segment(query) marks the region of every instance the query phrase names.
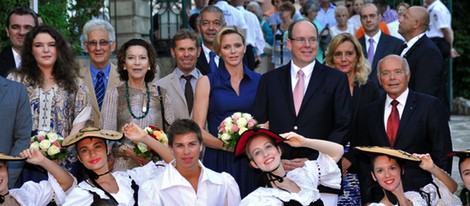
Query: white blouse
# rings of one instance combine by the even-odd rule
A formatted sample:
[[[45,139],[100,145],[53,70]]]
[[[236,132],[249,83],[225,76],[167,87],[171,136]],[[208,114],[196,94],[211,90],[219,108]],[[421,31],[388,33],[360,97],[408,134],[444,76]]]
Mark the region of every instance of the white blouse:
[[[161,161],[157,162],[150,161],[149,163],[141,167],[137,167],[131,170],[114,172],[111,174],[115,177],[119,190],[117,193],[110,193],[116,200],[120,206],[134,205],[135,202],[133,197],[134,191],[131,186],[132,184],[132,180],[134,180],[136,184],[140,186],[146,181],[159,174],[163,171],[165,162]],[[68,205],[72,206],[81,205],[81,206],[90,205],[93,203],[93,195],[90,191],[95,193],[99,195],[102,199],[111,199],[102,190],[92,185],[86,181],[82,181],[66,198],[64,206]]]
[[[277,205],[282,206],[283,202],[287,202],[294,199],[303,205],[308,205],[311,203],[320,199],[320,191],[317,189],[320,184],[335,189],[340,189],[341,177],[341,173],[335,161],[329,156],[320,152],[317,160],[310,161],[306,161],[304,167],[295,169],[287,173],[287,178],[295,182],[300,187],[300,191],[297,193],[292,193],[276,188],[261,187],[252,192],[241,201],[240,206],[248,205],[271,206]]]
[[[197,191],[195,191],[189,182],[178,172],[174,166],[175,161],[171,161],[167,166],[163,173],[155,178],[143,184],[139,190],[139,205],[142,206],[170,205],[168,206],[180,205],[203,206],[238,206],[240,201],[240,195],[239,188],[233,177],[229,174],[224,172],[220,173],[216,172],[204,167],[199,160],[199,164],[202,169],[198,182]]]
[[[22,206],[45,206],[53,200],[58,204],[56,205],[62,205],[64,202],[66,197],[72,190],[77,184],[75,177],[73,184],[67,191],[63,191],[63,190],[55,178],[48,172],[48,180],[43,180],[38,183],[31,181],[26,182],[19,188],[9,190],[10,195]]]
[[[434,184],[431,183],[421,188],[421,192],[429,194],[430,198],[430,205],[439,206],[462,205],[462,203],[458,197],[451,193],[446,185],[432,175]],[[419,192],[413,191],[409,191],[404,193],[405,197],[410,200],[413,204],[413,206],[426,206],[428,205],[425,198]],[[368,206],[385,206],[384,204],[380,203],[373,203]],[[440,199],[439,197],[440,194]]]

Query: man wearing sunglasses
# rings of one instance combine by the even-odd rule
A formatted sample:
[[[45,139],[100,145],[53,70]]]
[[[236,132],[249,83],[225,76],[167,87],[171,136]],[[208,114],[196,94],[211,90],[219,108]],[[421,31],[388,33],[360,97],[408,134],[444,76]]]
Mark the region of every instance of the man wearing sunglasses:
[[[120,82],[117,67],[110,62],[110,55],[116,49],[115,35],[115,31],[112,25],[107,21],[100,19],[92,19],[84,25],[81,41],[82,39],[82,48],[89,54],[90,64],[80,69],[80,73],[83,78],[86,85],[89,89],[90,93],[90,99],[93,110],[93,121],[92,125],[88,124],[89,126],[100,127],[101,118],[100,115],[101,106],[107,89],[118,86]]]

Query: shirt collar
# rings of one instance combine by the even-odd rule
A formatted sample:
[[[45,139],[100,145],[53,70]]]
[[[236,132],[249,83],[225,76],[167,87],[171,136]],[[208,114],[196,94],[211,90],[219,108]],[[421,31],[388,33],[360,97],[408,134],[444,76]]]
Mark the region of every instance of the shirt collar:
[[[97,69],[94,65],[90,63],[90,67],[91,75],[94,79],[98,73],[99,72],[102,70]],[[102,71],[105,75],[105,77],[108,77],[110,70],[110,63],[108,63],[108,64]]]
[[[199,73],[198,73],[196,68],[194,68],[189,74],[193,76],[194,78],[198,79],[199,77]],[[185,74],[177,67],[175,70],[177,77],[180,77]]]
[[[179,173],[175,167],[176,163],[173,159],[168,165],[161,178],[163,178],[162,182],[161,187],[162,190],[176,186],[184,186],[189,185],[189,182]],[[211,182],[211,183],[220,185],[224,184],[223,179],[213,175],[216,172],[211,171],[204,166],[200,160],[198,160],[198,164],[201,168],[201,173],[199,177],[199,181],[198,184],[200,184],[207,181]]]
[[[309,78],[311,75],[313,71],[316,61],[315,59],[313,62],[309,64],[302,68],[299,67],[292,62],[294,61],[291,61],[291,76],[292,74],[295,79],[297,77],[297,73],[301,68],[304,73],[304,78]]]
[[[16,68],[19,68],[21,65],[21,55],[16,52],[13,48],[13,47],[11,48],[12,50],[13,55],[14,59]]]
[[[399,105],[403,105],[403,107],[406,103],[407,98],[409,93],[409,89],[408,88],[397,98],[396,99],[399,103]],[[386,96],[386,100],[385,105],[391,106],[390,105],[393,99],[387,94]]]
[[[424,36],[425,33],[424,32],[414,37],[407,42],[406,41],[407,47],[407,48],[411,48],[422,36]]]
[[[373,39],[375,44],[378,44],[380,37],[382,32],[380,30],[379,28],[379,30],[375,35],[371,37],[369,36],[366,34],[365,33],[366,40],[365,38],[366,42],[368,42],[370,38],[371,38]]]

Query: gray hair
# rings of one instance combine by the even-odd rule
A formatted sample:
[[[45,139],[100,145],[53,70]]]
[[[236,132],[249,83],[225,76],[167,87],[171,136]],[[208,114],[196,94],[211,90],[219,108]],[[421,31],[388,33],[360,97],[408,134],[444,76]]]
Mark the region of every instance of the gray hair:
[[[255,9],[256,13],[255,13],[258,18],[262,18],[263,14],[260,6],[258,2],[254,1],[251,1],[251,2],[247,4],[247,8],[249,7],[253,7]]]
[[[301,8],[301,13],[306,16],[307,16],[309,12],[310,14],[310,11],[313,11],[318,12],[320,10],[320,6],[318,2],[310,0],[305,3],[304,7]]]
[[[213,5],[209,5],[200,11],[200,14],[197,19],[197,25],[200,25],[201,21],[200,23],[203,14],[208,12],[208,13],[212,12],[217,13],[219,13],[221,17],[221,24],[224,25],[225,25],[225,20],[223,11],[219,8]]]
[[[402,62],[402,66],[403,66],[405,70],[405,74],[410,74],[410,70],[409,65],[407,59],[398,55],[392,54],[385,56],[384,58],[380,59],[377,65],[377,77],[380,77],[381,69],[382,66],[381,66],[384,60],[392,57],[396,57],[400,59]]]
[[[107,21],[101,19],[95,18],[93,18],[84,25],[81,37],[80,39],[83,46],[83,43],[88,41],[88,33],[92,31],[97,29],[101,29],[107,32],[108,34],[108,40],[111,41],[115,41],[116,37],[115,36],[115,30],[113,26]]]

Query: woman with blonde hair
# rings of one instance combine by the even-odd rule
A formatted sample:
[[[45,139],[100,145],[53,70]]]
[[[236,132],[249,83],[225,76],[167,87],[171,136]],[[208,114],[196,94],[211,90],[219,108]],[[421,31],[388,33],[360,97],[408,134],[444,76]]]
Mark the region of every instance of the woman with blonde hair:
[[[362,51],[362,47],[356,38],[348,33],[342,33],[334,37],[330,44],[326,54],[325,63],[330,66],[339,70],[347,75],[352,99],[352,105],[353,111],[349,131],[343,143],[345,146],[345,154],[342,159],[343,187],[344,194],[340,198],[338,203],[352,202],[356,205],[360,205],[360,199],[359,185],[357,171],[357,155],[355,151],[349,151],[350,146],[357,146],[360,135],[357,128],[358,114],[363,106],[374,100],[378,97],[378,88],[374,81],[368,80],[368,78],[371,68]]]

